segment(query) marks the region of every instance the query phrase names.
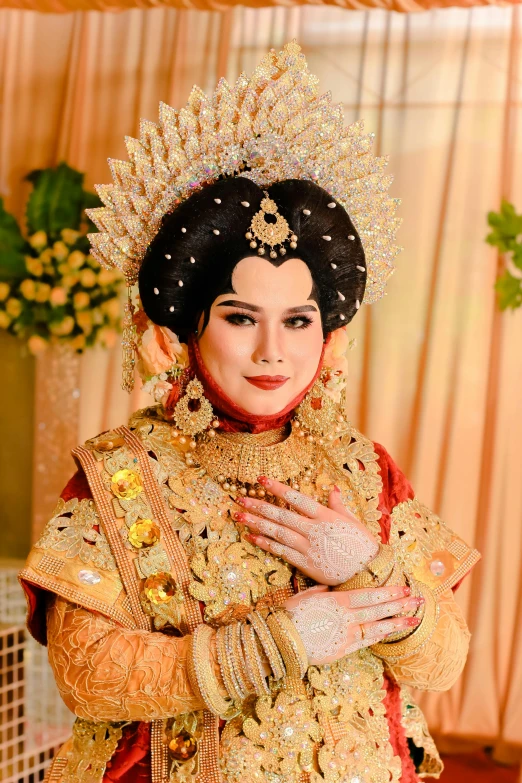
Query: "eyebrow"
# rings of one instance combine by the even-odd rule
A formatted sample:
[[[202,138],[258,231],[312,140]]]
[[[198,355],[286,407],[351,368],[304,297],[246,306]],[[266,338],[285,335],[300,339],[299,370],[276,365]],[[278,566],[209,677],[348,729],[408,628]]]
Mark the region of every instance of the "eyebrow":
[[[247,303],[236,300],[227,300],[218,304],[217,307],[224,306],[237,307],[255,312],[261,312],[263,308]],[[292,314],[304,312],[317,312],[317,307],[313,305],[305,305],[301,306],[289,308],[284,313]]]

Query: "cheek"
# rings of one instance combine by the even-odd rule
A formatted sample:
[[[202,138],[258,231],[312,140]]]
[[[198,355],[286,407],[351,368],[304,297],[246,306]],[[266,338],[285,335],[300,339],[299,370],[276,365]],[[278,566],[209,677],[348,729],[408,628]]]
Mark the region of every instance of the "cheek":
[[[248,336],[244,334],[249,330],[233,329],[224,319],[211,317],[199,341],[199,346],[203,360],[209,369],[217,364],[222,365],[237,362],[240,358],[251,355],[251,348]]]
[[[322,353],[324,340],[322,328],[320,323],[315,323],[306,329],[300,330],[296,330],[287,341],[287,356],[294,366],[296,371],[296,377],[313,376],[317,368]]]

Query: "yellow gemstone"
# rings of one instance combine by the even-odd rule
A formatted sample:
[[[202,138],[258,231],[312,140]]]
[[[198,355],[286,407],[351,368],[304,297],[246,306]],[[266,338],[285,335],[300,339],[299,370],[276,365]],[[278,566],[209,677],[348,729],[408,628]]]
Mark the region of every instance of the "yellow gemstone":
[[[197,750],[197,741],[191,734],[184,730],[181,731],[181,732],[172,738],[169,744],[169,751],[172,758],[177,761],[186,761],[191,759],[195,754]]]
[[[143,489],[141,478],[138,473],[127,469],[121,469],[114,474],[111,481],[113,493],[119,498],[129,500],[136,498],[141,493]]]
[[[159,540],[160,536],[160,530],[157,523],[150,519],[141,519],[134,523],[129,529],[128,538],[131,544],[138,549],[145,547],[151,546]]]
[[[174,596],[176,592],[176,584],[171,574],[166,572],[159,572],[150,576],[145,580],[144,587],[145,594],[150,601],[155,604],[160,604],[169,602]]]

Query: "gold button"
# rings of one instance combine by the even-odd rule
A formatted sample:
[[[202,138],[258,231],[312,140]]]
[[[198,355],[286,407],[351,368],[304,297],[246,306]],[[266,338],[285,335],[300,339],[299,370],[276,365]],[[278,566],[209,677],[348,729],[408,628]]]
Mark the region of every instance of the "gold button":
[[[127,469],[121,469],[112,476],[111,487],[114,494],[119,498],[127,500],[135,499],[142,491],[143,489],[141,478],[138,473]]]
[[[145,547],[151,546],[159,541],[160,537],[160,530],[157,523],[150,519],[142,519],[132,524],[129,530],[128,539],[133,546],[138,549]]]
[[[144,590],[147,597],[152,603],[157,604],[167,603],[172,599],[176,592],[176,584],[171,574],[166,572],[159,572],[148,577],[145,581],[144,586]]]
[[[194,756],[197,750],[197,741],[189,732],[182,730],[175,736],[171,740],[169,744],[169,751],[172,759],[182,762],[189,760]]]

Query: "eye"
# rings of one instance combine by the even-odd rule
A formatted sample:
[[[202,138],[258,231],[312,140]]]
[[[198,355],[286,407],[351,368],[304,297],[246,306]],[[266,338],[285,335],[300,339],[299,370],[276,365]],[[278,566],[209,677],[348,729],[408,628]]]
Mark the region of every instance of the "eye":
[[[241,327],[246,326],[251,326],[256,324],[257,322],[252,316],[240,312],[230,313],[231,314],[226,315],[225,320],[232,325]]]
[[[291,329],[305,329],[309,327],[313,322],[313,320],[307,316],[303,315],[297,315],[289,318],[284,321],[285,326]]]

